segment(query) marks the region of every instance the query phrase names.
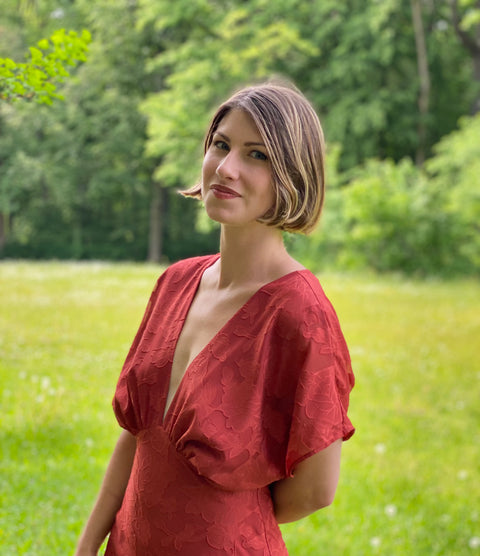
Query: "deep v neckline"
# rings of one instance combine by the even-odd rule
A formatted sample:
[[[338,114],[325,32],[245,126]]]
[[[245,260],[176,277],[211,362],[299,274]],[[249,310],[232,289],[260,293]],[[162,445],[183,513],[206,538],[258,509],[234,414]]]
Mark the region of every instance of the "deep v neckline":
[[[173,327],[176,331],[176,337],[173,343],[173,349],[168,371],[167,384],[162,423],[164,427],[171,414],[171,410],[174,405],[189,372],[194,365],[215,342],[220,335],[224,332],[260,293],[266,288],[289,277],[306,272],[311,272],[307,269],[302,269],[294,270],[264,284],[257,289],[252,294],[217,331],[207,342],[187,365],[183,373],[169,404],[168,401],[172,376],[173,364],[178,343],[186,321],[194,300],[198,291],[204,273],[220,259],[220,253],[209,258],[206,265],[202,265],[197,269],[195,279],[195,284],[192,286],[190,296],[177,320],[181,322],[181,326],[177,327]]]

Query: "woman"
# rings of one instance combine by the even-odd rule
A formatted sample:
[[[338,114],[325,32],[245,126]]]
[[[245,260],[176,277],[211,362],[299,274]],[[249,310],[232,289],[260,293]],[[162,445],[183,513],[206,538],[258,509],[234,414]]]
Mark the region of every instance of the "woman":
[[[221,224],[220,255],[193,258],[173,264],[158,281],[120,376],[114,399],[114,411],[123,429],[106,473],[101,492],[77,547],[77,556],[94,555],[110,531],[107,556],[192,555],[287,555],[278,524],[296,520],[332,503],[339,476],[341,444],[355,432],[346,414],[350,389],[354,382],[348,352],[335,313],[316,278],[285,251],[281,231],[309,232],[319,219],[324,196],[324,152],[322,131],[315,112],[300,92],[285,86],[266,84],[241,90],[218,108],[207,133],[201,183],[184,193],[203,200],[208,216]]]

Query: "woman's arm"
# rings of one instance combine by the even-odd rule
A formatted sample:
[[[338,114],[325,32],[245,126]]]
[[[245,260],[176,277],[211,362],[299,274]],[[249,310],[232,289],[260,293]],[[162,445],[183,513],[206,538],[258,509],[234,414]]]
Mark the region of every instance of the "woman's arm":
[[[278,523],[284,523],[298,520],[323,507],[330,505],[333,501],[339,477],[342,439],[336,441],[325,449],[299,463],[294,470],[294,476],[273,484],[271,488],[275,514]]]
[[[121,433],[114,450],[101,487],[100,492],[77,546],[75,556],[96,556],[102,543],[112,527],[116,514],[121,505],[125,491],[130,475],[136,448],[136,437],[124,430]]]

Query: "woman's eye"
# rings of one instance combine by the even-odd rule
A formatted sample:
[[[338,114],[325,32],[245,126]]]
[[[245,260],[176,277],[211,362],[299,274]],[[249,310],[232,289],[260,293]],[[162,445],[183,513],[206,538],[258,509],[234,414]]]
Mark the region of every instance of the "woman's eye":
[[[256,159],[265,161],[269,159],[267,157],[263,152],[256,150],[254,151],[252,151],[251,156]]]
[[[228,150],[228,145],[225,141],[219,140],[218,140],[214,142],[214,146],[219,149],[224,150]]]

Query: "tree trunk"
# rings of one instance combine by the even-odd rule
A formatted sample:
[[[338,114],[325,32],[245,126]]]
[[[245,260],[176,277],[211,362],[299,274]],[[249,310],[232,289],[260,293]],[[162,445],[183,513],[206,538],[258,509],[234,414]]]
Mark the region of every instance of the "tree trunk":
[[[163,200],[163,193],[161,185],[156,182],[152,182],[152,195],[150,207],[149,230],[149,244],[147,261],[157,263],[161,260],[163,247],[162,243],[163,229],[163,220],[162,216]]]
[[[8,216],[4,215],[1,211],[0,214],[0,254],[4,247],[5,247],[7,234],[8,220]]]
[[[422,166],[425,160],[426,154],[427,124],[427,118],[429,109],[430,93],[430,78],[428,64],[428,60],[420,0],[411,0],[412,19],[414,28],[417,57],[417,64],[420,88],[418,100],[419,112],[418,135],[418,145],[416,153],[416,162],[417,166]]]
[[[475,42],[474,40],[475,47],[471,48],[471,53],[473,61],[473,67],[474,79],[476,83],[480,85],[480,24],[477,24],[475,28]],[[480,112],[480,93],[479,93],[473,103],[472,108],[472,115],[476,114]]]
[[[473,57],[474,69],[474,78],[477,83],[480,84],[480,48]],[[473,103],[472,108],[472,115],[476,114],[480,112],[480,93],[479,93]],[[478,27],[478,33],[480,36],[480,24]]]

